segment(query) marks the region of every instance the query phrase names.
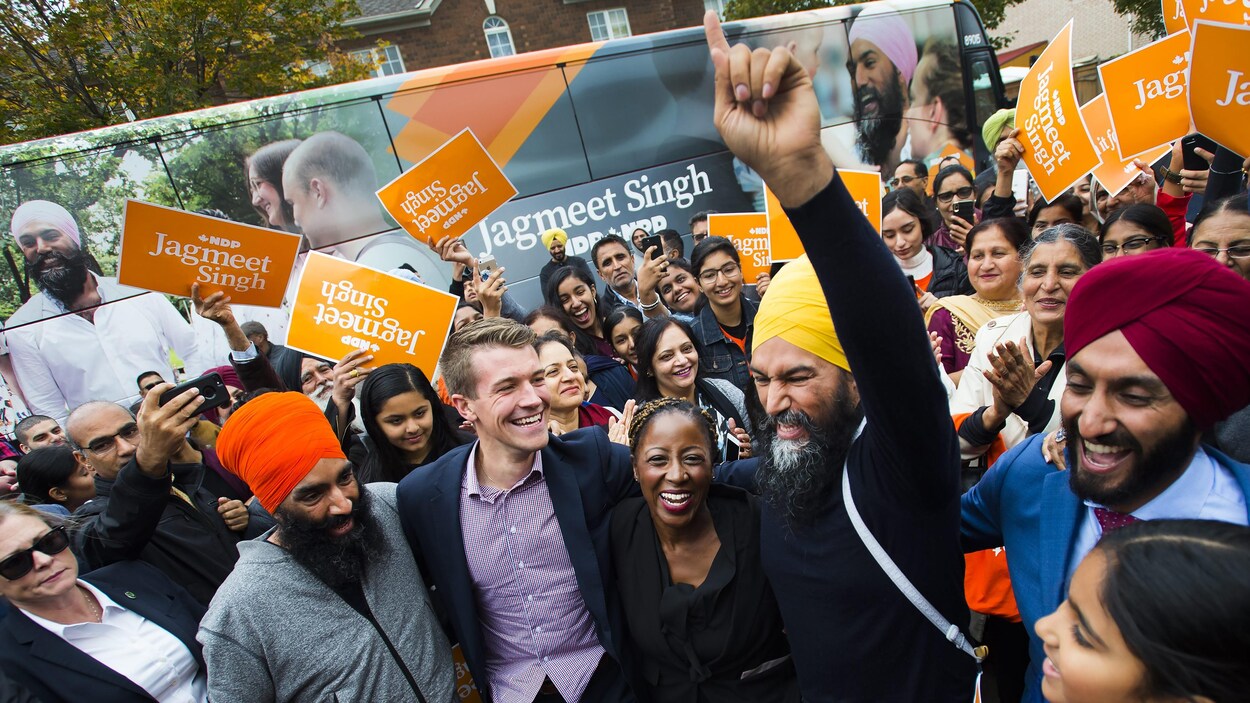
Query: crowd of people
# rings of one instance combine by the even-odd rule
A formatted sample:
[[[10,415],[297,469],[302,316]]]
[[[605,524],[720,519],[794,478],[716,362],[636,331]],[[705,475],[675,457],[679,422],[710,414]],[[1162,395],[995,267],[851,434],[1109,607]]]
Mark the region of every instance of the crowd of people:
[[[64,416],[30,414],[15,427],[21,455],[0,489],[0,701],[455,701],[472,694],[489,703],[653,701],[968,701],[994,701],[1245,700],[1250,681],[1250,329],[1250,219],[1240,156],[1205,152],[1212,169],[1185,170],[1179,145],[1158,178],[1146,163],[1137,182],[1113,196],[1089,178],[1053,201],[1016,202],[1011,181],[1023,151],[1010,111],[994,116],[982,134],[997,163],[981,175],[958,163],[903,161],[888,177],[880,235],[859,212],[820,140],[820,114],[809,74],[788,48],[731,47],[711,13],[706,32],[715,75],[715,125],[733,155],[771,186],[808,252],[750,285],[733,242],[707,234],[707,213],[692,213],[690,258],[677,232],[599,239],[584,259],[567,253],[568,232],[544,232],[543,305],[527,312],[509,296],[505,265],[486,272],[458,239],[429,243],[462,300],[437,370],[375,362],[366,350],[323,360],[272,342],[263,324],[239,321],[227,295],[191,293],[196,315],[219,330],[227,356],[208,362],[230,397],[211,411],[197,387],[175,392],[166,348],[125,327],[130,303],[156,326],[174,310],[155,295],[94,308],[95,345],[116,332],[129,340],[85,362]],[[61,212],[42,205],[14,217],[14,232],[53,296],[70,312],[83,306],[56,291],[110,301]],[[300,198],[284,198],[265,164],[299,159],[327,136],[254,157],[256,205],[275,227],[307,221]],[[914,109],[944,111],[943,86],[931,77],[949,57],[934,46],[909,66]],[[53,342],[61,354],[97,354],[72,338],[83,317],[66,315]],[[964,144],[971,136],[932,131],[911,139]]]

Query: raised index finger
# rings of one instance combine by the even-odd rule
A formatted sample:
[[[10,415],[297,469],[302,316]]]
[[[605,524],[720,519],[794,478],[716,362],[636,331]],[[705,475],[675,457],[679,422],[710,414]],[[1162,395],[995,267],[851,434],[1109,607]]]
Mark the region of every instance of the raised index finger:
[[[728,52],[729,45],[718,16],[714,10],[709,10],[705,13],[704,20],[704,26],[707,43],[710,50],[715,51]]]

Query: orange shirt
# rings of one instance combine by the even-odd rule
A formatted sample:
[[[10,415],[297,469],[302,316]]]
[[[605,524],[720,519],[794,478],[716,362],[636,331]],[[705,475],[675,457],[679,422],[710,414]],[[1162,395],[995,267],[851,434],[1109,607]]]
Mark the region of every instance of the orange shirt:
[[[933,275],[932,272],[922,278],[915,279],[915,283],[917,290],[917,298],[922,297],[923,293],[927,291]]]

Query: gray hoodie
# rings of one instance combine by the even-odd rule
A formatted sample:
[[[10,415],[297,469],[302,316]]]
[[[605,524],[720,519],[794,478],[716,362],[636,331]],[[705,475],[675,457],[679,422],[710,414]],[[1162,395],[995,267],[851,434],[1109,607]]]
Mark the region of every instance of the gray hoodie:
[[[240,557],[232,573],[218,590],[201,623],[197,638],[204,647],[210,699],[216,703],[320,702],[343,701],[416,701],[416,696],[372,624],[291,557],[287,551],[260,538],[238,544]],[[361,488],[370,492],[372,509],[385,542],[383,557],[370,565],[363,584],[367,603],[430,703],[450,703],[457,700],[451,648],[430,606],[425,586],[403,534],[397,511],[394,483],[372,483]]]

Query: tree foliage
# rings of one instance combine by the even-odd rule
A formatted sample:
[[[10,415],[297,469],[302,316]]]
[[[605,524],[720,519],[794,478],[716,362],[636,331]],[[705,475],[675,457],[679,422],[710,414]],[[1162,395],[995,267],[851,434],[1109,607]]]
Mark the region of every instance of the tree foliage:
[[[18,142],[126,122],[129,112],[140,119],[362,78],[370,70],[334,47],[353,33],[341,23],[356,9],[353,0],[0,0],[0,143]],[[328,66],[330,71],[314,73],[313,65]]]
[[[1117,14],[1131,18],[1131,28],[1133,32],[1151,37],[1158,38],[1163,37],[1165,30],[1162,12],[1162,3],[1158,0],[1114,0],[1114,8]],[[1165,0],[1165,2],[1174,2],[1177,0]]]
[[[725,16],[727,20],[736,20],[762,16],[809,10],[833,6],[857,4],[860,0],[728,0],[725,6]],[[1004,19],[1006,8],[1024,0],[977,0],[973,5],[977,8],[987,29],[992,29],[998,26]],[[1130,2],[1142,0],[1116,0],[1117,5],[1122,2]]]

